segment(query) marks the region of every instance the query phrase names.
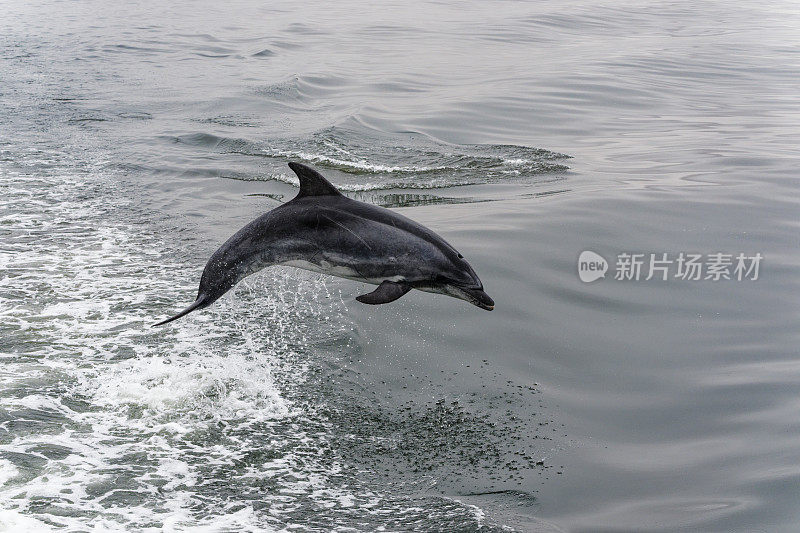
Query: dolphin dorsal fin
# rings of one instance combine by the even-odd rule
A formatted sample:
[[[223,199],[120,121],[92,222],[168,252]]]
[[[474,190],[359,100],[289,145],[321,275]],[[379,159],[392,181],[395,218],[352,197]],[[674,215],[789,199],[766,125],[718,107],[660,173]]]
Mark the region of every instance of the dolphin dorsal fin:
[[[342,194],[332,184],[317,171],[305,165],[291,161],[288,165],[294,171],[298,177],[300,185],[300,191],[297,196],[297,198],[308,196],[319,196],[332,195],[339,196]]]

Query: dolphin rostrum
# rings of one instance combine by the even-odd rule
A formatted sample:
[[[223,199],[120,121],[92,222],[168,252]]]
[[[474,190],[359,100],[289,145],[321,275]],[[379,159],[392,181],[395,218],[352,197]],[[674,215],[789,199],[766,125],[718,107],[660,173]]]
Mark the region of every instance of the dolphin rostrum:
[[[198,309],[208,307],[245,277],[270,265],[287,265],[379,286],[373,291],[355,298],[360,302],[374,305],[392,302],[413,289],[447,295],[464,300],[486,310],[494,309],[494,302],[484,291],[481,281],[462,255],[433,231],[391,210],[354,200],[343,195],[316,170],[292,161],[289,166],[299,177],[300,190],[296,197],[254,220],[231,237],[211,256],[202,274],[196,301],[176,315],[154,325],[162,325]]]

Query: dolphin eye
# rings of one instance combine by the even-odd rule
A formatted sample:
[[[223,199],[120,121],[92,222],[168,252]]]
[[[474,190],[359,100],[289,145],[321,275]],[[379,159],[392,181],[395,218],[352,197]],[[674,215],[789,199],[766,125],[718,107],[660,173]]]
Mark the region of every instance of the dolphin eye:
[[[458,258],[463,259],[464,257],[461,253],[457,253],[458,257]]]

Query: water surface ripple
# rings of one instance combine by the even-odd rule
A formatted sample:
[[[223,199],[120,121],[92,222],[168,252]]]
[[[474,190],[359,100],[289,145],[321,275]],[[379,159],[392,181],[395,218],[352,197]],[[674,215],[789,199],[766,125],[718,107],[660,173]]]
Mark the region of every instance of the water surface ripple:
[[[792,2],[448,2],[306,5],[283,1],[128,3],[10,1],[0,17],[0,517],[0,529],[39,531],[796,531],[800,449],[797,274],[800,14]],[[249,279],[214,307],[158,330],[147,326],[191,302],[205,258],[240,225],[297,194],[288,160],[311,163],[354,198],[398,209],[441,233],[471,260],[498,306],[487,314],[451,299],[413,292],[391,306],[360,306],[352,300],[365,289],[356,283],[278,267]],[[763,253],[766,262],[756,282],[662,281],[580,283],[575,260],[587,248],[610,258],[619,253]]]

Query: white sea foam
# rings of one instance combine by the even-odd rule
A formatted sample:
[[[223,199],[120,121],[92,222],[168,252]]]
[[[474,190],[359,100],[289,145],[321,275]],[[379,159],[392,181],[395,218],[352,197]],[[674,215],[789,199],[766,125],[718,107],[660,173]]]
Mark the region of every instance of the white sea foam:
[[[143,531],[270,530],[277,517],[292,510],[292,501],[277,501],[268,515],[208,493],[198,500],[203,485],[224,479],[234,463],[265,444],[283,456],[247,468],[242,476],[278,480],[279,494],[295,493],[303,497],[330,486],[326,479],[336,471],[306,470],[307,460],[287,452],[293,447],[287,437],[314,447],[314,439],[298,428],[294,435],[269,435],[270,424],[302,416],[302,411],[281,396],[274,380],[275,365],[296,384],[301,384],[306,367],[291,355],[309,342],[308,332],[297,324],[330,318],[300,295],[320,293],[334,309],[338,302],[317,278],[280,272],[266,286],[255,279],[205,313],[182,320],[180,326],[151,330],[153,301],[180,302],[195,289],[193,280],[177,279],[175,273],[187,270],[170,256],[164,243],[144,239],[107,215],[106,197],[71,202],[72,185],[84,192],[89,184],[55,172],[37,180],[39,190],[32,190],[23,173],[13,176],[20,185],[0,200],[0,207],[15,207],[6,217],[14,228],[14,239],[0,253],[0,263],[8,274],[0,278],[4,293],[17,292],[0,310],[4,323],[3,334],[35,354],[36,359],[21,361],[12,353],[0,353],[6,364],[0,377],[4,391],[20,391],[3,401],[11,417],[41,419],[44,431],[19,432],[0,448],[0,524],[10,531],[40,531],[47,526],[31,514],[34,502],[50,501],[54,514],[39,505],[47,520],[71,530],[114,531],[130,527]],[[249,312],[254,322],[246,328],[219,316],[241,312],[240,298],[259,301]],[[221,439],[205,440],[198,436],[223,426],[233,431]],[[333,489],[318,497],[323,501],[347,501],[347,494]],[[39,392],[45,382],[56,388],[50,393]],[[214,512],[197,512],[211,504]],[[33,196],[37,196],[37,204],[24,201]]]
[[[6,460],[0,460],[0,486],[4,485],[10,480],[15,477],[19,475],[19,470],[10,462]]]
[[[443,166],[395,165],[384,165],[370,162],[360,158],[344,159],[329,156],[324,154],[307,152],[298,150],[276,150],[270,154],[286,157],[293,157],[312,162],[321,162],[335,165],[341,167],[368,172],[387,173],[394,173],[398,172],[407,173],[422,173],[440,170],[445,170],[449,167]],[[341,152],[350,155],[347,151],[341,150]]]
[[[44,522],[23,514],[17,511],[0,509],[0,532],[9,533],[39,533],[49,531],[57,531],[59,528],[54,527]]]
[[[318,275],[290,269],[274,269],[269,276],[250,278],[210,308],[159,329],[147,327],[161,315],[170,313],[194,293],[196,280],[184,279],[186,250],[157,237],[158,232],[141,233],[113,212],[129,195],[112,189],[123,186],[97,177],[101,172],[74,173],[58,168],[36,173],[33,159],[59,159],[55,154],[37,154],[30,162],[35,180],[23,170],[7,173],[11,185],[0,199],[0,211],[14,230],[0,254],[0,333],[2,337],[0,387],[6,415],[18,425],[0,447],[0,530],[15,531],[170,531],[179,532],[309,530],[307,516],[327,516],[329,524],[361,524],[372,517],[376,526],[390,517],[406,517],[410,524],[427,519],[428,511],[402,499],[390,499],[357,482],[331,452],[334,428],[314,411],[317,407],[293,391],[303,388],[308,371],[307,359],[315,342],[348,332],[341,299]]]
[[[434,178],[422,179],[416,178],[416,179],[404,181],[371,181],[355,183],[337,183],[336,188],[342,191],[349,192],[364,192],[381,190],[400,189],[434,189],[475,184],[480,182],[460,182],[445,178]],[[299,188],[299,181],[296,176],[283,174],[270,174],[269,179],[289,184]]]

